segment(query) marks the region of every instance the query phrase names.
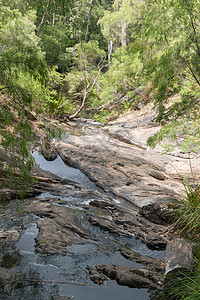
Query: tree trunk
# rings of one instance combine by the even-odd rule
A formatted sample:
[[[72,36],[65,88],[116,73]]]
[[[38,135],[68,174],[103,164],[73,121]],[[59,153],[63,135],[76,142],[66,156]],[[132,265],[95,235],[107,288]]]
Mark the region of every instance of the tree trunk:
[[[105,66],[104,63],[105,63],[105,59],[104,59],[101,67],[99,67],[98,73],[96,77],[95,76],[94,80],[89,82],[86,87],[84,91],[84,94],[83,98],[82,103],[79,108],[74,114],[69,116],[69,118],[70,120],[78,116],[78,115],[82,110],[84,108],[85,102],[89,93],[93,90],[94,86],[96,83],[100,75],[101,71]]]
[[[108,45],[108,62],[110,66],[111,55],[113,46],[112,40],[111,40]]]
[[[48,9],[50,2],[50,0],[48,0],[47,7],[46,6],[46,11],[44,11],[42,19],[40,24],[39,27],[37,35],[39,37],[42,27],[45,22],[46,17]]]
[[[85,41],[87,44],[88,40],[89,34],[89,29],[91,16],[93,5],[94,0],[90,0],[90,7],[87,23],[86,33],[85,36]]]
[[[127,36],[126,32],[127,28],[127,25],[125,21],[122,22],[121,38],[121,42],[122,46],[127,46]]]

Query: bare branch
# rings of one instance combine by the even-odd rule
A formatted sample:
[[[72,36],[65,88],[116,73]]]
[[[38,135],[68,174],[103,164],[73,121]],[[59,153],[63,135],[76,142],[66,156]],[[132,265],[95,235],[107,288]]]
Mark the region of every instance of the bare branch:
[[[88,82],[88,83],[85,89],[84,90],[84,94],[82,102],[78,110],[72,115],[71,115],[68,117],[70,120],[78,116],[78,115],[82,110],[84,108],[87,97],[93,89],[99,77],[102,70],[106,65],[105,64],[106,57],[99,63],[98,67],[99,71],[98,69],[98,74],[96,76],[93,81]]]

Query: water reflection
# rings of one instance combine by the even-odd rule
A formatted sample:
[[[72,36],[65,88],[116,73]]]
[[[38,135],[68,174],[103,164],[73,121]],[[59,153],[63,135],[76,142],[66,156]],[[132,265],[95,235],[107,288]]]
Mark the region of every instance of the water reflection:
[[[97,189],[96,185],[84,174],[79,170],[72,167],[67,166],[59,156],[53,161],[48,161],[43,157],[41,153],[40,153],[36,151],[31,154],[34,158],[36,163],[38,164],[40,168],[46,171],[49,171],[58,176],[62,178],[65,178],[73,181],[80,184],[85,187],[88,188],[93,189]]]

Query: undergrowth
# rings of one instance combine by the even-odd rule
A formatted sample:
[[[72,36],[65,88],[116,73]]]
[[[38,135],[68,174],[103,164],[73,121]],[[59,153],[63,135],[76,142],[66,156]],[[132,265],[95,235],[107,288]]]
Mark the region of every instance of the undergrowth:
[[[173,222],[174,230],[191,242],[194,246],[195,252],[195,262],[192,270],[185,272],[180,272],[179,275],[175,274],[171,279],[165,286],[163,290],[156,295],[153,299],[160,300],[175,300],[182,299],[187,300],[200,299],[200,233],[200,186],[197,184],[193,185],[187,182],[183,177],[179,175],[179,177],[184,187],[185,192],[184,196],[175,201],[173,217],[174,223]]]

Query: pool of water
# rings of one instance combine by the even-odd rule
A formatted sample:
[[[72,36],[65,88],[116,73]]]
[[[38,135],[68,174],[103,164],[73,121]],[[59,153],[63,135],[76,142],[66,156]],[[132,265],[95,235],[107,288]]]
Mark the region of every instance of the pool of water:
[[[47,161],[42,155],[42,154],[37,151],[36,151],[32,153],[33,158],[34,158],[37,165],[42,169],[46,171],[49,171],[62,178],[65,178],[73,181],[77,183],[78,183],[87,188],[93,189],[97,189],[96,185],[84,174],[79,170],[72,167],[66,165],[60,157],[58,154],[57,158],[53,161]]]

